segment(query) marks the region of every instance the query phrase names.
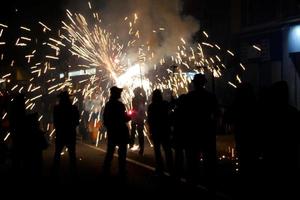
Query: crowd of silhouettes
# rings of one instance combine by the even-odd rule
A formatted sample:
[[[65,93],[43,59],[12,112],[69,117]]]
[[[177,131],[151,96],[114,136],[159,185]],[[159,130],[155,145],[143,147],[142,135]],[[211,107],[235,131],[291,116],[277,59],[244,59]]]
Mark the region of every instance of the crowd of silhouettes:
[[[153,143],[153,150],[155,158],[155,174],[161,176],[168,172],[172,177],[179,178],[185,177],[188,182],[197,183],[201,180],[210,191],[214,191],[216,186],[217,157],[216,142],[218,120],[222,118],[223,126],[230,127],[235,139],[236,152],[239,162],[239,180],[257,181],[257,185],[270,184],[275,188],[291,187],[286,182],[296,178],[299,172],[299,111],[289,104],[288,84],[284,81],[276,82],[259,96],[255,94],[254,88],[248,83],[239,84],[235,92],[234,100],[222,116],[216,95],[205,88],[207,80],[204,74],[196,74],[192,81],[192,86],[187,94],[183,94],[169,102],[163,99],[163,91],[156,89],[151,93],[151,100],[148,104],[145,91],[140,87],[135,89],[132,101],[132,113],[128,112],[121,100],[122,89],[115,86],[110,88],[110,97],[104,108],[102,117],[107,135],[107,152],[104,160],[103,171],[105,175],[109,175],[115,150],[118,146],[119,175],[123,177],[127,175],[126,165],[127,149],[133,147],[137,134],[139,143],[139,154],[144,155],[144,143],[145,121],[149,129],[149,137]],[[7,110],[1,107],[1,113],[8,111],[9,128],[12,144],[12,168],[17,176],[25,174],[36,177],[42,177],[43,159],[42,152],[49,146],[44,133],[40,127],[38,113],[26,113],[24,94],[17,94],[10,102]],[[58,95],[59,103],[53,107],[53,122],[55,130],[55,150],[52,171],[54,175],[58,175],[60,164],[60,157],[65,146],[68,150],[70,163],[70,172],[76,176],[76,128],[79,124],[80,118],[78,107],[72,104],[70,96],[66,90]],[[274,177],[285,180],[285,182],[271,181]],[[247,187],[241,184],[242,190]],[[129,124],[131,120],[131,131]]]

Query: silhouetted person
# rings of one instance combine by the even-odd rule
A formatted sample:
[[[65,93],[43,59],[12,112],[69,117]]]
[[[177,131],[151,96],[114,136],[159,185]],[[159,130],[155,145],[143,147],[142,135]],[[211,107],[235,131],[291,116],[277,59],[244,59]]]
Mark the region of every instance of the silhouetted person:
[[[8,117],[5,117],[2,121],[0,127],[0,139],[1,137],[0,146],[0,164],[1,164],[5,163],[6,159],[7,147],[6,143],[4,140],[4,139],[9,131],[9,121]],[[9,103],[7,92],[3,91],[0,91],[0,113],[3,117],[4,115],[4,114],[8,112],[8,101]]]
[[[259,176],[259,166],[260,168],[259,160],[261,153],[259,138],[258,123],[258,109],[256,99],[253,88],[249,83],[241,83],[235,91],[235,97],[233,103],[226,113],[225,116],[228,123],[232,128],[233,133],[235,137],[236,149],[236,155],[238,158],[239,165],[237,167],[239,168],[238,175],[238,182],[236,190],[239,191],[238,195],[242,195],[238,198],[244,197],[245,193],[250,193],[256,195],[257,184],[258,186],[257,180]]]
[[[27,144],[23,141],[26,141],[26,117],[25,100],[25,96],[22,94],[17,94],[13,99],[10,106],[9,120],[12,143],[12,165],[15,170],[17,170],[16,173],[19,173],[23,168],[24,170],[25,158],[26,152],[25,152]]]
[[[135,140],[136,131],[137,131],[139,144],[139,154],[143,156],[144,150],[144,121],[146,117],[146,110],[145,106],[146,100],[146,96],[145,91],[141,88],[139,87],[134,89],[134,97],[132,100],[132,108],[133,108],[132,112],[131,130],[130,143],[130,147],[133,147]]]
[[[53,116],[53,120],[56,131],[55,142],[55,150],[53,172],[57,174],[60,162],[61,153],[64,147],[68,148],[69,157],[70,161],[70,169],[72,174],[75,175],[76,173],[76,128],[79,124],[79,113],[78,108],[74,105],[72,105],[69,95],[67,91],[63,91],[58,95],[59,99],[59,104],[54,107]]]
[[[185,127],[186,154],[188,167],[188,176],[193,182],[199,175],[199,171],[200,155],[202,154],[203,159],[204,171],[205,178],[211,188],[214,183],[214,179],[216,171],[216,114],[218,109],[217,102],[215,95],[207,91],[204,87],[207,81],[204,74],[196,74],[192,81],[194,90],[189,92],[186,96],[183,107],[184,112],[183,117],[185,118],[183,122]]]
[[[104,173],[109,174],[110,172],[111,164],[116,145],[117,147],[118,145],[119,173],[121,177],[126,175],[126,164],[127,144],[129,144],[129,131],[127,123],[130,119],[126,112],[125,105],[119,100],[121,97],[122,89],[115,86],[110,88],[110,99],[106,104],[104,110],[103,116],[104,124],[107,129],[107,134],[108,140],[107,147],[107,151],[104,162]]]
[[[185,131],[185,122],[184,124],[185,116],[185,112],[183,109],[184,102],[185,100],[186,94],[183,94],[179,96],[179,97],[176,101],[175,105],[172,119],[173,127],[173,141],[175,152],[175,172],[177,177],[181,177],[184,173],[184,150],[186,146],[186,143],[184,135]]]
[[[233,126],[236,144],[237,156],[239,158],[240,170],[239,172],[242,176],[242,178],[249,177],[256,173],[255,171],[260,154],[259,153],[259,147],[257,141],[258,137],[257,132],[257,107],[255,94],[253,89],[251,85],[247,83],[242,83],[236,90],[235,99],[230,111],[231,118],[231,122]]]
[[[284,80],[273,84],[270,89],[268,96],[268,101],[266,101],[263,113],[264,118],[261,118],[261,124],[265,126],[262,130],[261,134],[263,135],[263,158],[265,166],[264,174],[270,186],[272,187],[276,194],[284,191],[286,195],[291,194],[292,189],[297,189],[294,183],[299,175],[299,167],[297,164],[299,157],[299,113],[296,108],[289,105],[289,100],[288,85]]]
[[[155,157],[156,161],[156,173],[162,176],[164,168],[163,161],[161,153],[161,145],[165,153],[166,162],[167,164],[167,168],[170,173],[173,173],[173,162],[170,137],[171,133],[170,127],[169,110],[169,106],[168,102],[163,100],[162,93],[159,89],[155,89],[152,94],[152,101],[148,108],[148,121],[150,134],[153,141]]]
[[[40,128],[40,124],[38,120],[38,114],[34,113],[27,116],[28,136],[27,141],[28,139],[27,150],[28,148],[28,153],[27,158],[29,174],[30,175],[37,179],[40,179],[42,175],[43,163],[43,150],[44,150],[48,147],[48,143],[45,137],[45,132],[43,132]]]

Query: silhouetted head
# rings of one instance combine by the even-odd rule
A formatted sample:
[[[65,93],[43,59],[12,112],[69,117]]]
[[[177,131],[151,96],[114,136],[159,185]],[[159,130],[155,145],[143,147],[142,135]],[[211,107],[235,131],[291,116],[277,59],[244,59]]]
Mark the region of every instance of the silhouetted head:
[[[17,109],[19,111],[25,112],[25,95],[23,94],[17,94],[14,98],[14,103],[15,109]]]
[[[17,94],[14,99],[14,101],[15,101],[17,105],[25,105],[25,95],[23,94]]]
[[[138,87],[134,89],[133,92],[135,96],[140,96],[143,91],[144,90],[140,87]]]
[[[117,86],[114,86],[110,88],[110,98],[113,99],[119,99],[121,96],[121,94],[123,90],[122,88],[118,88]]]
[[[68,92],[69,91],[63,91],[58,94],[59,102],[61,104],[66,104],[70,103],[70,96]]]
[[[192,81],[193,85],[196,90],[204,87],[204,86],[207,82],[207,80],[204,74],[201,74],[199,73],[195,75]]]
[[[157,89],[153,91],[152,96],[152,102],[159,102],[163,100],[163,98],[161,90]]]

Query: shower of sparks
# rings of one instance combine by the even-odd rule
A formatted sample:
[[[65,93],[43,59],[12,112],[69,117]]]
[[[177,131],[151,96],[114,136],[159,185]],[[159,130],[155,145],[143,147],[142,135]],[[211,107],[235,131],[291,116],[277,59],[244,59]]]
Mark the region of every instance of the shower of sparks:
[[[209,36],[204,30],[203,33],[208,39],[209,37]]]
[[[239,83],[243,83],[242,82],[240,78],[239,75],[236,75],[236,79],[237,79]]]
[[[38,22],[43,28],[44,33],[45,32],[48,31],[51,31],[51,29],[43,23],[42,22]]]
[[[241,63],[240,62],[240,67],[245,71],[246,70],[245,66]]]
[[[93,11],[92,3],[88,2],[88,6],[94,20],[87,20],[84,15],[66,10],[66,20],[62,21],[62,26],[57,37],[53,35],[52,29],[45,23],[38,21],[39,33],[34,33],[35,27],[31,29],[24,25],[18,27],[20,34],[14,41],[15,48],[26,48],[27,52],[23,56],[26,62],[24,65],[30,70],[30,79],[26,85],[13,82],[7,86],[11,92],[26,92],[27,99],[26,104],[26,109],[34,110],[40,112],[39,107],[42,98],[54,95],[63,90],[68,90],[73,97],[72,104],[83,103],[82,114],[88,116],[88,120],[95,128],[101,120],[101,112],[108,98],[110,86],[115,85],[124,88],[122,100],[130,110],[134,87],[143,87],[148,98],[153,90],[157,88],[170,92],[169,96],[177,97],[181,94],[187,93],[193,77],[188,74],[203,73],[213,74],[215,78],[221,77],[226,68],[223,54],[235,56],[234,52],[227,50],[223,50],[216,43],[206,40],[211,39],[206,31],[202,31],[205,40],[191,44],[188,38],[178,37],[177,47],[171,55],[162,55],[147,41],[143,41],[143,33],[139,28],[143,23],[138,22],[144,20],[137,12],[124,17],[124,29],[128,29],[128,40],[124,41],[112,30],[107,30],[103,24],[99,14]],[[48,123],[46,113],[39,113],[39,121],[45,121],[47,132],[52,136],[55,131]],[[0,45],[10,45],[1,38],[9,26],[0,22]],[[20,61],[12,58],[9,62],[13,70],[20,65]],[[156,35],[163,31],[168,32],[167,27],[156,26],[154,31]],[[8,81],[12,73],[7,71],[1,76],[4,82]],[[97,132],[97,143],[106,135],[102,132]],[[39,34],[50,35],[47,39],[39,39]],[[242,80],[237,74],[234,78],[241,84]],[[83,77],[79,79],[73,79],[76,73]],[[69,53],[70,62],[62,52]],[[1,51],[1,58],[0,62],[6,59]],[[229,85],[236,89],[236,85],[229,81]],[[245,70],[245,66],[240,62],[240,67]],[[151,145],[151,140],[147,139]],[[157,76],[148,76],[153,74]]]
[[[7,28],[8,28],[8,26],[4,24],[0,23],[0,27]]]
[[[231,82],[230,81],[228,82],[232,87],[237,88],[237,86]]]
[[[253,45],[253,48],[260,52],[262,51],[262,49],[256,45]]]
[[[235,56],[235,55],[232,51],[228,50],[227,49],[227,53],[231,55],[231,56]]]
[[[31,31],[29,28],[21,26],[20,29],[28,31]]]
[[[10,135],[10,133],[7,133],[6,137],[4,139],[5,142],[9,137]]]
[[[6,115],[7,117],[7,112],[3,115],[2,120],[5,119]]]

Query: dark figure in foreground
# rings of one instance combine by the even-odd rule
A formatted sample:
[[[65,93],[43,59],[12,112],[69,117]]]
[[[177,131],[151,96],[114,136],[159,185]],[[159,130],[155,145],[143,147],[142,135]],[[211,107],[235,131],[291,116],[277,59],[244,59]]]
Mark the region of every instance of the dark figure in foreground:
[[[229,122],[233,125],[233,129],[235,136],[237,155],[239,159],[240,165],[240,173],[243,179],[248,178],[254,174],[258,166],[257,165],[260,154],[259,144],[256,142],[258,137],[257,132],[257,105],[255,96],[254,91],[251,85],[247,83],[243,83],[237,88],[234,102],[228,114]]]
[[[240,191],[236,193],[238,199],[242,199],[244,196],[244,194],[249,194],[250,192],[252,196],[255,192],[253,185],[258,186],[257,181],[259,176],[260,161],[261,151],[259,139],[258,122],[258,109],[255,95],[252,86],[248,83],[241,83],[235,91],[235,98],[233,103],[230,108],[225,114],[225,120],[230,127],[234,134],[235,138],[236,149],[237,157],[239,161],[238,182],[236,189],[238,191]],[[251,198],[255,199],[254,197]]]
[[[264,167],[263,175],[268,185],[273,190],[267,191],[276,195],[281,194],[286,196],[289,195],[295,195],[299,188],[297,186],[296,182],[299,175],[299,151],[299,113],[296,108],[292,107],[289,103],[288,85],[284,80],[273,84],[270,89],[265,103],[262,107],[260,116],[265,117],[260,119],[261,128],[262,142],[262,151]],[[262,185],[262,189],[266,188]]]
[[[79,123],[79,113],[78,108],[74,105],[72,105],[68,92],[64,91],[59,94],[59,104],[54,107],[53,118],[54,125],[56,130],[55,145],[55,150],[53,172],[57,174],[60,162],[61,153],[64,147],[68,148],[69,157],[70,161],[70,169],[72,174],[75,175],[76,173],[76,128]]]
[[[48,143],[45,137],[45,132],[43,132],[40,128],[40,124],[38,120],[38,113],[34,113],[29,115],[28,116],[27,122],[29,132],[28,133],[28,159],[29,175],[30,175],[37,179],[40,179],[42,175],[43,163],[43,150],[44,150],[48,147]]]
[[[2,121],[0,127],[0,165],[4,163],[5,163],[7,150],[8,150],[7,145],[5,140],[4,140],[6,136],[9,131],[9,121],[8,117],[5,117]],[[0,91],[0,113],[3,117],[5,113],[8,112],[8,106],[9,100],[7,92],[3,91]]]
[[[126,176],[126,162],[127,148],[127,144],[129,144],[129,130],[127,124],[130,120],[130,117],[127,115],[125,107],[123,103],[118,100],[121,98],[122,89],[114,86],[110,90],[110,99],[106,104],[104,110],[103,116],[104,124],[107,129],[108,142],[107,147],[107,151],[104,163],[104,173],[109,174],[110,172],[111,164],[116,145],[117,147],[118,145],[119,173],[120,176]]]
[[[177,178],[179,178],[184,175],[184,159],[185,155],[184,150],[186,149],[187,145],[185,135],[184,136],[185,130],[185,124],[187,123],[184,123],[185,117],[185,110],[183,110],[183,106],[185,102],[186,94],[183,94],[179,96],[179,97],[176,101],[172,119],[173,131],[173,141],[175,153],[175,171]]]
[[[10,105],[9,118],[10,129],[12,142],[12,166],[15,171],[17,176],[24,168],[25,163],[26,151],[25,153],[26,147],[26,143],[23,141],[26,141],[26,117],[25,100],[25,96],[22,94],[17,94],[14,98]]]
[[[133,107],[132,115],[131,130],[130,143],[130,147],[133,147],[135,140],[136,131],[137,131],[139,144],[139,154],[143,156],[144,150],[144,121],[146,117],[146,110],[145,106],[146,100],[146,96],[145,92],[142,88],[138,87],[139,88],[135,88],[134,93],[135,96],[132,100],[132,109]]]
[[[163,161],[161,153],[161,145],[164,151],[168,170],[171,173],[173,173],[173,160],[172,155],[170,138],[171,132],[170,127],[169,110],[169,106],[168,102],[164,101],[162,96],[162,92],[157,89],[152,94],[152,102],[149,106],[148,111],[148,121],[150,133],[154,146],[154,150],[156,162],[156,173],[162,176],[164,169]]]
[[[217,101],[215,95],[206,90],[204,87],[207,81],[204,74],[196,74],[192,82],[193,84],[194,90],[189,92],[185,97],[184,101],[182,105],[182,109],[184,112],[182,116],[182,121],[186,130],[185,134],[186,148],[186,153],[188,168],[188,178],[192,181],[196,181],[199,175],[200,155],[202,155],[203,161],[205,180],[210,187],[214,187],[213,186],[215,180],[216,166],[216,115],[218,110]]]

